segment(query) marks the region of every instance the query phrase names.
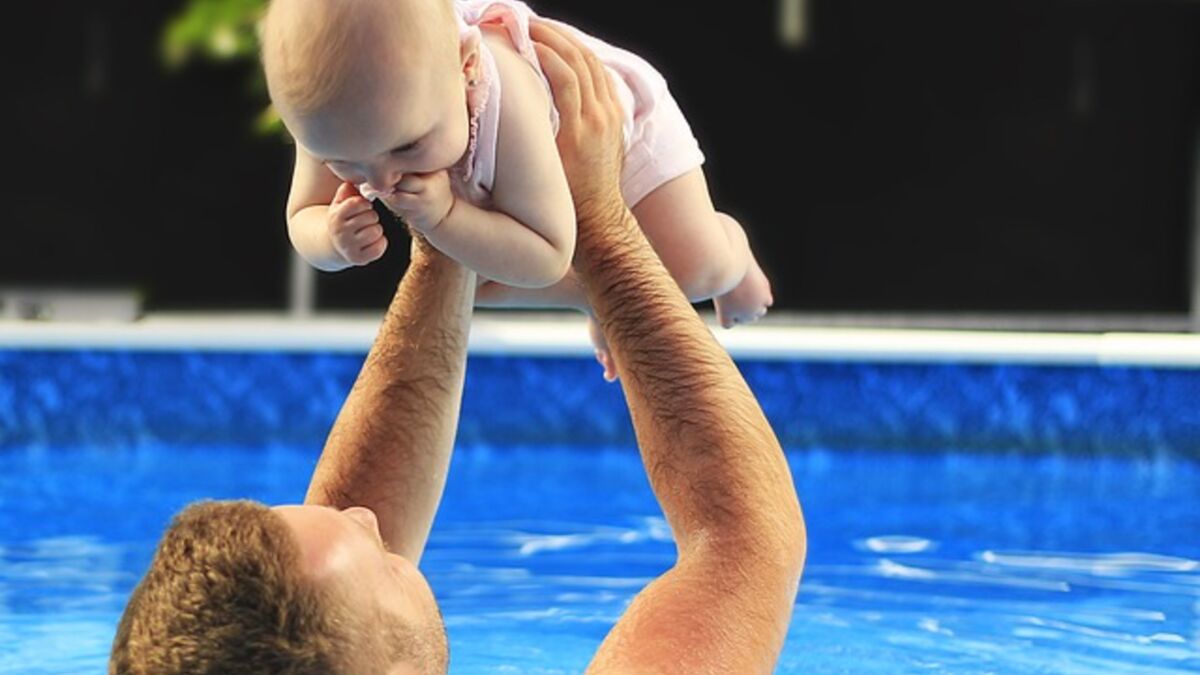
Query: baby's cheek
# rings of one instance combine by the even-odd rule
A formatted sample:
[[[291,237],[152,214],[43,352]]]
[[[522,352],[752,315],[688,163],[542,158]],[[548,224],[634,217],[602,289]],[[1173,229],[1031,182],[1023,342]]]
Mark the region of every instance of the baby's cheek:
[[[365,182],[362,176],[358,175],[358,173],[350,169],[330,164],[325,165],[336,177],[345,182],[356,184]]]
[[[469,135],[464,119],[464,127],[460,132],[448,133],[441,144],[441,155],[434,170],[447,169],[459,163],[467,152]]]
[[[458,160],[461,154],[456,154],[453,148],[447,144],[444,144],[439,147],[433,149],[420,159],[421,168],[420,173],[431,173],[452,167]]]

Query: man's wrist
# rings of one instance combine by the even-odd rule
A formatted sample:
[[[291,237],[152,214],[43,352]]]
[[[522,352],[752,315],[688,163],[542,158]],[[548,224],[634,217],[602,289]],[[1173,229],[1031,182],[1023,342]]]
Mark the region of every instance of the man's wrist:
[[[447,256],[428,241],[424,234],[415,228],[410,226],[409,232],[412,239],[410,250],[410,266],[427,266],[441,262],[450,261]]]
[[[640,228],[634,216],[622,201],[606,200],[602,203],[593,205],[586,203],[579,204],[577,214],[579,231],[576,248],[576,261],[580,262],[592,256],[605,256],[615,248],[625,248],[635,244]]]

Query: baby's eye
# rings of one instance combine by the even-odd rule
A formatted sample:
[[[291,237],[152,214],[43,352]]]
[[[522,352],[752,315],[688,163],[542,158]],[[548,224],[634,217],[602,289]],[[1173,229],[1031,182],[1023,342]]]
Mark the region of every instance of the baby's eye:
[[[405,154],[413,151],[417,149],[420,145],[420,141],[416,141],[406,145],[395,148],[392,150],[392,154]]]

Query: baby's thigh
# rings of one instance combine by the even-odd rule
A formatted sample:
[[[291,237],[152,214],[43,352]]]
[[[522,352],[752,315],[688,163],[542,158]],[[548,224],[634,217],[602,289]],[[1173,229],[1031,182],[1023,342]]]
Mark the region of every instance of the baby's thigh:
[[[703,170],[697,168],[656,188],[631,209],[648,239],[668,269],[677,278],[698,266],[711,266],[731,255],[729,238],[713,206]]]

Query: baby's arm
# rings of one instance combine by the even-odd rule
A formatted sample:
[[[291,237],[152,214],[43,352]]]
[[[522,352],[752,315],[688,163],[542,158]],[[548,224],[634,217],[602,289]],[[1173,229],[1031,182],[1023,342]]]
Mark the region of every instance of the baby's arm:
[[[310,264],[323,271],[337,271],[376,260],[383,255],[387,245],[377,216],[365,199],[350,184],[345,184],[322,164],[297,144],[294,173],[286,210],[289,236],[296,251]]]
[[[429,242],[487,278],[513,286],[533,288],[546,287],[562,279],[569,268],[574,249],[576,231],[574,210],[549,118],[549,96],[535,71],[516,53],[506,37],[484,34],[494,54],[504,85],[501,101],[497,175],[493,191],[493,211],[483,210],[459,198],[444,221],[426,235]]]

